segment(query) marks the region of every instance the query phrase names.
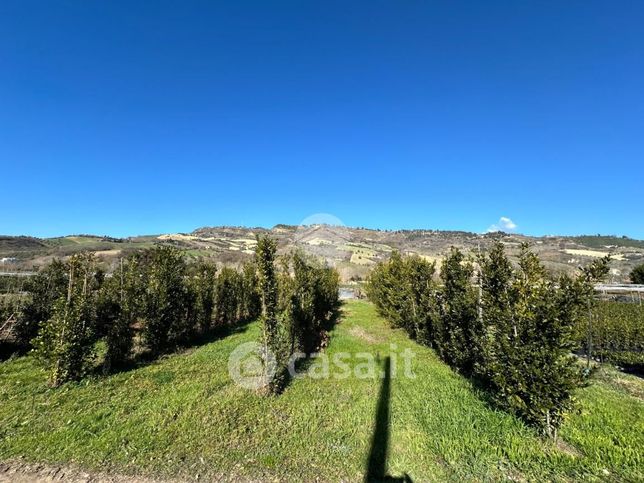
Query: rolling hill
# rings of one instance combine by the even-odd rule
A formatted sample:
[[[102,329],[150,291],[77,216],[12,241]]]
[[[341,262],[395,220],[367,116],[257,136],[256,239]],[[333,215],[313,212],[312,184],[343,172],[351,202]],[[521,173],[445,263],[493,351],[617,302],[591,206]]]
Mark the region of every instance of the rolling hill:
[[[618,282],[626,280],[632,267],[644,261],[644,241],[622,237],[597,235],[569,237],[562,236],[533,237],[517,234],[496,233],[480,234],[460,231],[416,230],[402,230],[392,231],[322,225],[297,226],[277,225],[272,228],[220,227],[201,227],[190,233],[163,234],[122,238],[88,235],[76,235],[54,238],[0,236],[0,254],[4,271],[35,270],[57,257],[67,257],[79,251],[94,251],[108,268],[121,257],[134,250],[160,244],[169,244],[184,250],[189,258],[210,260],[227,265],[236,265],[252,257],[255,245],[255,237],[259,234],[269,234],[277,239],[280,251],[284,253],[294,248],[300,248],[336,267],[345,281],[364,278],[375,263],[388,257],[392,250],[417,254],[427,259],[439,261],[452,245],[472,254],[484,250],[496,240],[502,240],[512,258],[516,254],[521,243],[528,242],[552,271],[570,271],[608,253],[612,253],[611,281]]]

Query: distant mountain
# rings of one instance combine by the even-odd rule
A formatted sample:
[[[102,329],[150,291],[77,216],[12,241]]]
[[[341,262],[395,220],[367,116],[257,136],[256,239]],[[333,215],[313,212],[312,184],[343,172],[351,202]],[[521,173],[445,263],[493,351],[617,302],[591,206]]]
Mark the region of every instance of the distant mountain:
[[[277,239],[281,254],[297,247],[338,268],[344,280],[364,278],[375,263],[388,257],[392,250],[417,254],[429,260],[439,262],[452,245],[472,254],[487,249],[494,240],[502,240],[512,258],[516,257],[520,243],[528,242],[551,271],[570,272],[598,257],[612,252],[611,277],[614,281],[626,281],[631,268],[644,261],[644,241],[612,236],[585,236],[567,237],[561,236],[531,237],[518,234],[493,233],[481,234],[459,231],[417,230],[400,230],[392,231],[322,225],[299,226],[277,225],[271,229],[238,227],[204,227],[196,229],[192,233],[151,235],[119,239],[105,236],[81,235],[42,239],[31,237],[0,236],[0,255],[4,270],[30,270],[37,269],[56,257],[66,257],[79,251],[94,251],[108,269],[122,256],[134,250],[160,244],[173,245],[185,251],[187,257],[194,259],[207,259],[222,264],[235,265],[253,257],[257,234],[269,234]]]

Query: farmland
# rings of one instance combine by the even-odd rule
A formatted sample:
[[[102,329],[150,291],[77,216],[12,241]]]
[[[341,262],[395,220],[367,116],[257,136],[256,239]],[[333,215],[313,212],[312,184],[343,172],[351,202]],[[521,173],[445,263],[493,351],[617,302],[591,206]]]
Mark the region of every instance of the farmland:
[[[341,321],[331,333],[328,353],[370,351],[384,359],[393,350],[413,349],[415,379],[392,378],[387,405],[391,416],[388,425],[377,419],[382,379],[296,379],[280,396],[267,398],[234,385],[225,367],[228,356],[238,344],[256,339],[261,329],[254,321],[214,341],[107,378],[92,378],[55,389],[47,388],[46,376],[29,355],[0,364],[0,460],[13,461],[18,458],[57,465],[71,462],[89,470],[156,477],[243,479],[358,481],[366,474],[374,433],[388,434],[389,450],[386,460],[386,473],[397,478],[407,474],[415,481],[451,481],[496,479],[533,480],[597,479],[638,480],[643,478],[641,449],[644,445],[643,390],[641,379],[620,374],[618,384],[608,368],[577,394],[581,409],[563,424],[559,443],[545,441],[513,417],[489,406],[474,386],[439,360],[432,350],[410,341],[402,330],[391,329],[368,302],[350,301],[343,306]]]
[[[453,231],[423,230],[408,230],[390,231],[321,225],[301,226],[279,225],[272,228],[210,227],[199,228],[190,233],[175,233],[119,238],[83,235],[41,239],[29,237],[0,237],[0,258],[11,257],[17,260],[4,266],[5,270],[21,269],[32,270],[44,266],[55,257],[67,257],[80,251],[94,251],[107,267],[113,266],[119,258],[139,249],[147,248],[156,244],[170,245],[180,249],[192,260],[206,260],[236,267],[252,258],[255,245],[255,235],[266,234],[276,238],[280,254],[297,247],[328,262],[338,269],[343,280],[365,278],[376,263],[387,258],[394,249],[404,253],[417,254],[430,260],[442,261],[452,245],[469,254],[475,254],[489,247],[497,239],[506,244],[510,258],[516,262],[520,243],[530,243],[550,270],[568,273],[598,257],[611,253],[612,257],[610,281],[626,281],[633,267],[644,262],[644,242],[622,237],[598,236],[570,237],[533,237],[516,234],[481,234]]]

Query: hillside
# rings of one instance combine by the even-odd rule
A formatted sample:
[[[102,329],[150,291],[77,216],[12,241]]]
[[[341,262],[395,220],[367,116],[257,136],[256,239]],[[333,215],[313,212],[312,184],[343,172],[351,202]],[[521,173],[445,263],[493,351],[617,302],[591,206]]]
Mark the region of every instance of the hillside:
[[[494,240],[501,239],[512,257],[522,242],[528,242],[552,271],[570,271],[610,252],[613,256],[611,279],[616,282],[625,281],[632,267],[644,261],[644,241],[621,237],[599,235],[568,237],[561,236],[531,237],[518,234],[478,234],[460,231],[408,230],[390,231],[322,225],[299,226],[278,225],[270,229],[237,227],[203,227],[186,234],[166,234],[131,237],[123,239],[90,235],[78,235],[44,239],[25,237],[0,236],[0,259],[4,259],[3,268],[8,271],[37,269],[55,257],[65,257],[82,250],[93,251],[104,261],[108,269],[121,256],[136,249],[159,244],[171,244],[185,251],[187,256],[196,259],[202,258],[229,265],[236,265],[252,256],[257,234],[265,233],[277,238],[281,253],[298,247],[338,268],[344,280],[364,277],[375,263],[386,258],[392,250],[418,254],[430,260],[440,260],[452,245],[471,253],[486,249]]]

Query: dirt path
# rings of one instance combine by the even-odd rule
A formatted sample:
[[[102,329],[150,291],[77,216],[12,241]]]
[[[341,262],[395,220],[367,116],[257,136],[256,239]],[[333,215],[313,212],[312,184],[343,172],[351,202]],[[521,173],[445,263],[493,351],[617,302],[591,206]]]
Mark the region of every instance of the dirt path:
[[[0,463],[0,483],[10,482],[15,483],[49,483],[53,482],[82,483],[161,483],[161,480],[155,480],[146,478],[98,473],[92,473],[71,467],[65,467],[40,464],[17,462]]]

